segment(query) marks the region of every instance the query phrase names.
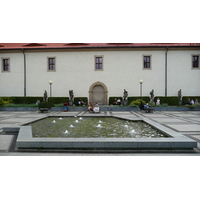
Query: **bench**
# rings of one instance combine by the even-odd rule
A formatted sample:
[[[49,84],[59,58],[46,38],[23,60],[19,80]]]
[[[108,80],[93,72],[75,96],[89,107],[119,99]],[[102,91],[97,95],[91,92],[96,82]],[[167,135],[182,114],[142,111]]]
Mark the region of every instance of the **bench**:
[[[155,109],[148,107],[149,108],[145,108],[145,107],[141,102],[140,109],[141,111],[145,111],[147,113],[153,113],[153,110]]]
[[[153,113],[154,109],[150,108],[143,108],[142,110],[141,108],[141,112],[143,110],[147,113]]]

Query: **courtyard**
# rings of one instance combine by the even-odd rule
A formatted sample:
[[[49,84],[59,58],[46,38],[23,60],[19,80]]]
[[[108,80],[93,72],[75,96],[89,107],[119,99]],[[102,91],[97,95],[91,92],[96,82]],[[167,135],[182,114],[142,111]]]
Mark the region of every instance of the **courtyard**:
[[[153,113],[144,113],[140,111],[102,111],[98,114],[89,113],[85,111],[69,112],[59,112],[53,111],[45,113],[35,112],[31,111],[17,112],[13,112],[1,111],[0,120],[0,156],[9,156],[38,155],[36,156],[45,155],[85,155],[89,154],[96,155],[192,155],[196,156],[200,155],[200,111],[156,111]],[[192,150],[176,150],[172,151],[168,150],[157,150],[153,151],[143,150],[125,151],[117,152],[86,152],[88,151],[68,152],[64,151],[64,152],[55,151],[49,152],[17,151],[15,144],[17,137],[17,133],[5,133],[3,128],[16,128],[28,122],[36,120],[48,116],[54,117],[59,116],[77,116],[81,117],[92,116],[102,116],[100,117],[113,116],[122,117],[131,119],[142,118],[149,119],[168,128],[185,136],[192,139],[197,142],[197,147]]]

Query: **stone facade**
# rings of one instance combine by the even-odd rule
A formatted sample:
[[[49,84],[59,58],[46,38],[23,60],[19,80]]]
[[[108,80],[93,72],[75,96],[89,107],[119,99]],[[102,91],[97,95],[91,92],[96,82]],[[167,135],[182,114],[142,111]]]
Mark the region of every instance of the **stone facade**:
[[[140,85],[139,80],[143,79],[142,90],[142,96],[150,96],[150,92],[153,88],[155,96],[177,96],[178,92],[181,88],[183,96],[200,96],[200,90],[198,86],[200,85],[200,68],[192,68],[192,61],[193,55],[200,55],[200,46],[182,47],[149,47],[148,45],[141,48],[124,48],[120,47],[116,48],[74,48],[66,49],[52,48],[44,49],[46,48],[12,49],[0,49],[1,68],[0,75],[0,96],[42,96],[45,90],[49,93],[50,87],[49,80],[53,80],[52,89],[52,96],[59,97],[69,96],[68,91],[73,89],[75,97],[88,97],[91,102],[96,99],[107,105],[109,96],[123,96],[124,89],[128,90],[129,96],[140,96]],[[95,63],[96,57],[102,57],[102,69],[95,69]],[[4,72],[3,65],[3,59],[9,59],[9,70]],[[144,68],[144,56],[150,57],[150,64],[149,68]],[[55,58],[54,70],[49,70],[49,58]]]

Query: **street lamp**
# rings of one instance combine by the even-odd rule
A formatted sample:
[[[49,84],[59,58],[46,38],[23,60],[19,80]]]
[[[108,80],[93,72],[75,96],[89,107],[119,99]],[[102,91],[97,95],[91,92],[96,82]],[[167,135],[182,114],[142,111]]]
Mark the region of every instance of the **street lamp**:
[[[140,85],[140,97],[142,97],[142,86],[143,80],[141,80],[139,81]]]
[[[51,80],[49,81],[50,87],[50,97],[52,97],[52,87],[53,81]]]

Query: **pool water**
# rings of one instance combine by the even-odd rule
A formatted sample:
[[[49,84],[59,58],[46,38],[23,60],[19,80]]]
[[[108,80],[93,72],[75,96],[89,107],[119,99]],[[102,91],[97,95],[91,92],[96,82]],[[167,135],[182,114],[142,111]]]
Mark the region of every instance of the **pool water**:
[[[43,137],[58,138],[62,137],[67,138],[155,138],[170,137],[149,125],[143,122],[139,121],[134,122],[132,121],[128,121],[112,117],[62,117],[64,118],[58,117],[50,117],[31,123],[27,125],[32,126],[33,137]]]

